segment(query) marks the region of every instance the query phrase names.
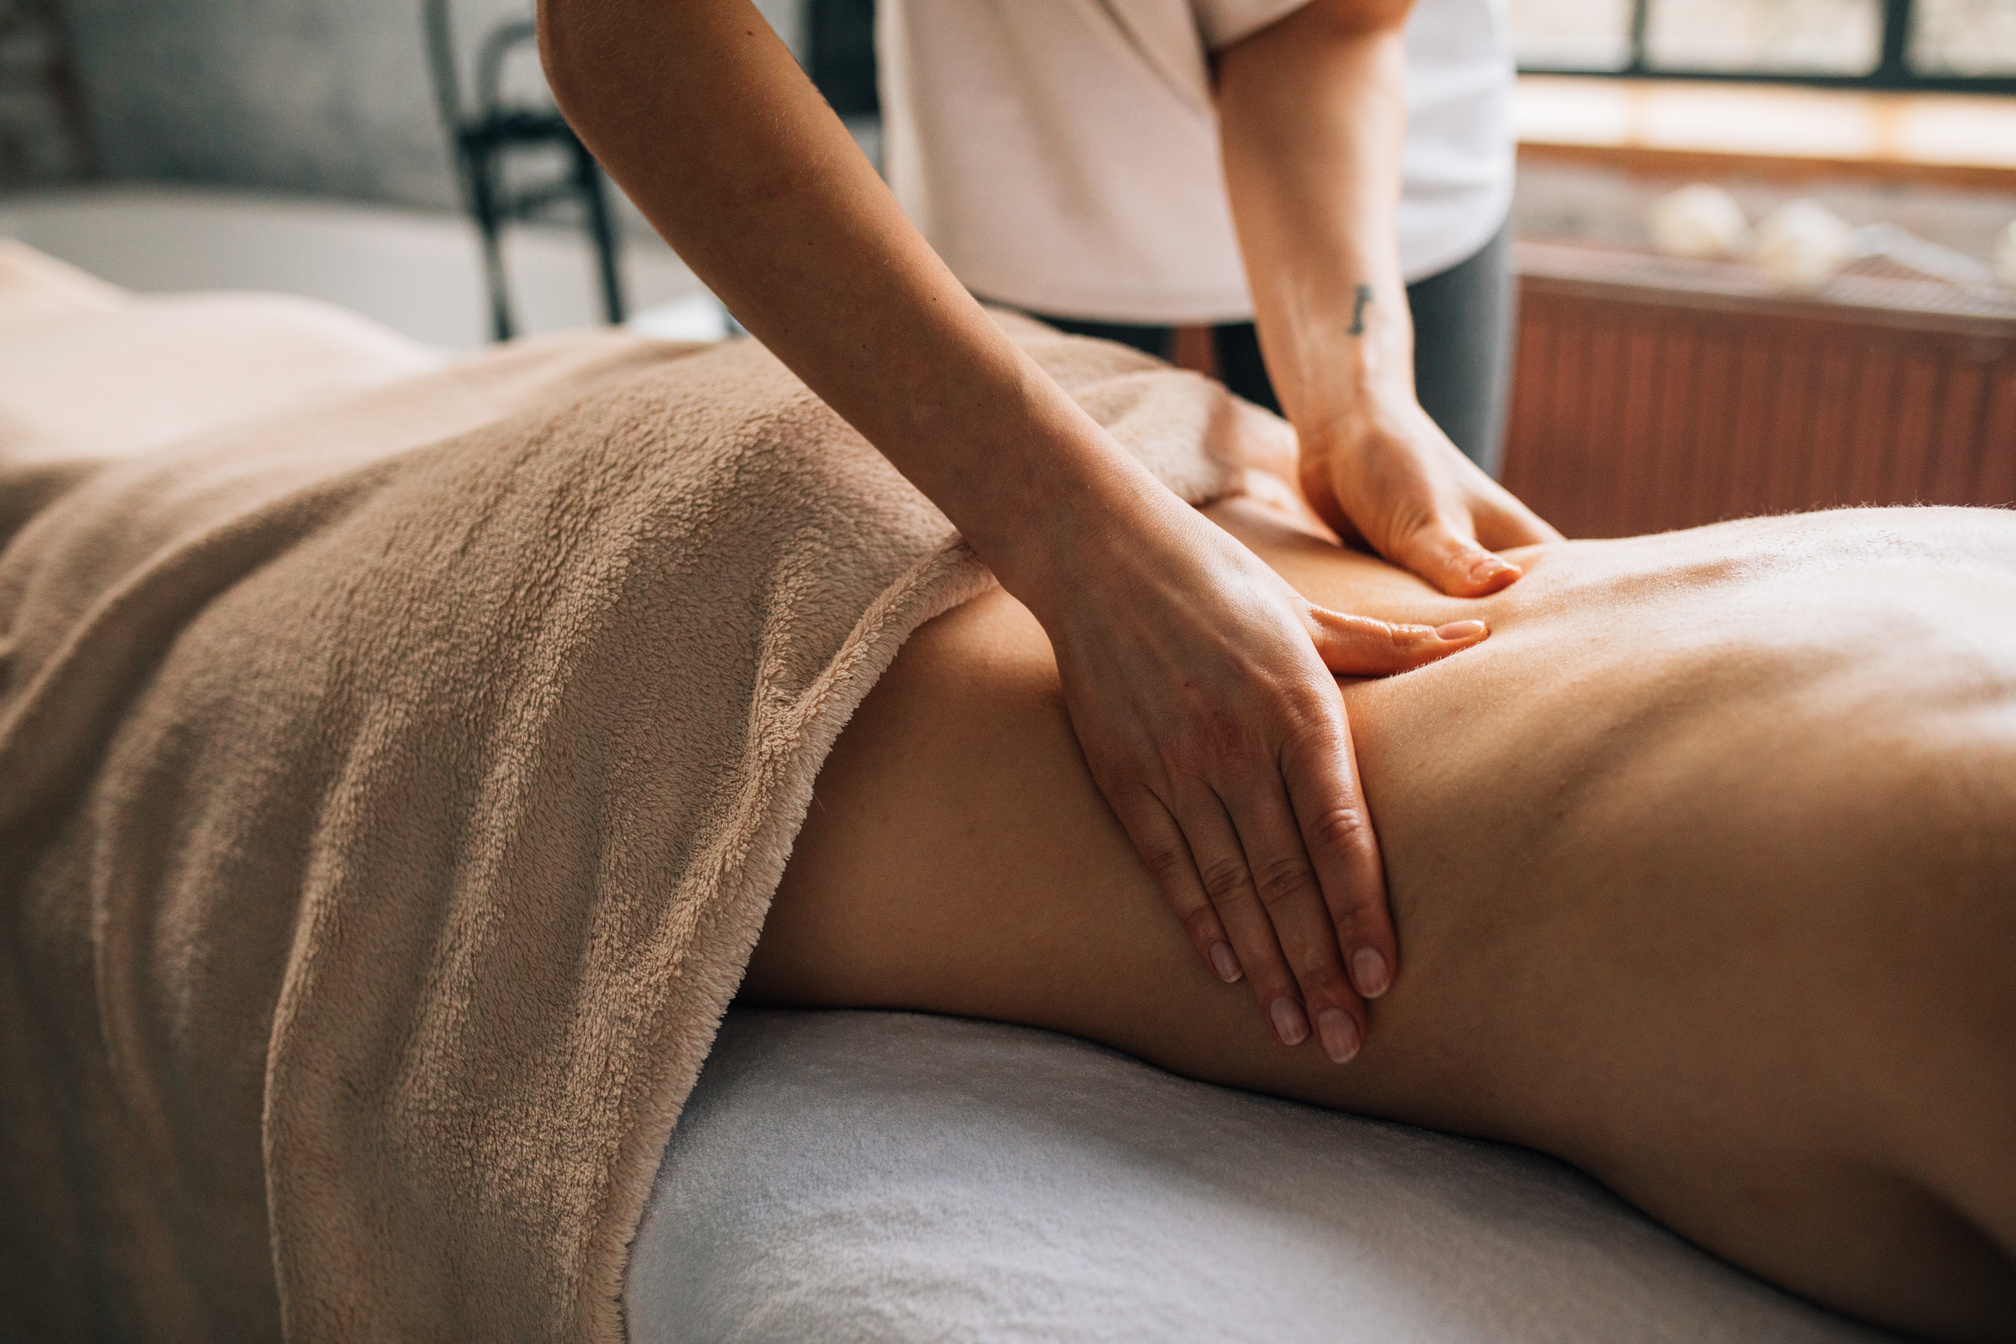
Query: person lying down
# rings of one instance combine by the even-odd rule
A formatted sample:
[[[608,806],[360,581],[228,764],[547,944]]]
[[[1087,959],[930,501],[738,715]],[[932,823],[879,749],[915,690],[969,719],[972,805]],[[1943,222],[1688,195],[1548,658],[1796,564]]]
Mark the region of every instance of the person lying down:
[[[1885,509],[1760,519],[1643,538],[1534,547],[1513,555],[1528,577],[1483,601],[1452,600],[1383,561],[1338,547],[1290,505],[1242,497],[1205,510],[1318,605],[1412,623],[1484,618],[1491,635],[1464,652],[1343,689],[1384,855],[1405,972],[1375,1005],[1364,1052],[1340,1069],[1309,1043],[1282,1049],[1244,991],[1209,974],[1097,791],[1076,749],[1045,635],[1027,611],[997,589],[913,634],[832,751],[741,990],[753,1004],[911,1008],[1032,1024],[1095,1038],[1189,1077],[1536,1147],[1570,1160],[1684,1235],[1778,1283],[1858,1315],[1943,1339],[2016,1339],[2016,628],[2016,514],[1991,510]]]
[[[667,1140],[727,1003],[903,1007],[1076,1032],[1191,1077],[1538,1148],[1574,1162],[1680,1233],[1781,1285],[1865,1318],[1950,1341],[2016,1338],[2016,635],[2016,515],[2001,510],[1852,510],[1520,552],[1527,577],[1490,599],[1460,602],[1330,540],[1278,488],[1238,489],[1256,421],[1218,389],[1126,350],[1003,319],[1021,345],[1157,475],[1318,603],[1406,623],[1485,622],[1466,644],[1396,639],[1393,675],[1343,685],[1400,936],[1398,974],[1350,1063],[1280,1042],[1252,992],[1280,971],[1257,960],[1228,986],[1160,900],[1077,755],[1045,637],[920,495],[752,341],[698,351],[613,335],[521,343],[444,367],[273,308],[58,292],[28,257],[12,282],[42,307],[0,313],[0,375],[18,349],[76,355],[0,393],[0,989],[0,1332],[39,1338],[351,1336],[620,1339],[622,1266]],[[147,437],[172,408],[132,401],[133,368],[165,358],[206,402],[173,444]],[[219,420],[212,349],[261,348],[261,419]],[[38,401],[34,436],[6,437],[59,372],[80,394]],[[313,393],[277,413],[289,366]],[[84,428],[63,408],[96,389]]]

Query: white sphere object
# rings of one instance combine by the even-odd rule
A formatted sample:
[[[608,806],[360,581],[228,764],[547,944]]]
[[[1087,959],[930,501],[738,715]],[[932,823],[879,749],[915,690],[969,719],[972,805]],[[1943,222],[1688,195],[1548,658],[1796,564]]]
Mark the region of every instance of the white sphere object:
[[[1750,228],[1741,207],[1727,191],[1711,184],[1697,183],[1661,196],[1651,205],[1650,229],[1655,250],[1664,255],[1702,259],[1719,259],[1740,255],[1748,245]]]
[[[1992,265],[1996,279],[2005,287],[2016,290],[2016,220],[2012,220],[1998,235],[1995,243]]]
[[[1802,197],[1779,208],[1759,223],[1753,257],[1779,284],[1807,289],[1820,284],[1857,256],[1855,230],[1821,203]]]

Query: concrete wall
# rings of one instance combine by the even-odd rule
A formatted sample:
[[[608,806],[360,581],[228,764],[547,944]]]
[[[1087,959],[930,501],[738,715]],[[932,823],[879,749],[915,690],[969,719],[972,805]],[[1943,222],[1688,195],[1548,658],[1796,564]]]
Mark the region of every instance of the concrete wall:
[[[455,208],[456,190],[426,64],[420,0],[61,0],[99,173],[113,179],[245,186],[431,208]],[[452,11],[466,52],[499,20],[530,15],[531,0],[454,0]],[[800,0],[758,0],[794,50],[802,50]],[[536,59],[528,53],[512,84],[538,86]]]

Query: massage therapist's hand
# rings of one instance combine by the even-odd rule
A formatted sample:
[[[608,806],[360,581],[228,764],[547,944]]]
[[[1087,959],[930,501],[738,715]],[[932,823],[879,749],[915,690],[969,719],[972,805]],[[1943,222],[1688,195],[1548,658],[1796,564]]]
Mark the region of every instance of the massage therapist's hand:
[[[1341,1063],[1355,1055],[1366,1037],[1365,1000],[1385,993],[1397,970],[1397,941],[1388,909],[1381,858],[1360,784],[1336,674],[1383,675],[1417,666],[1473,644],[1486,633],[1480,621],[1444,627],[1397,626],[1314,607],[1231,536],[1165,491],[1128,512],[1067,521],[1051,552],[1067,559],[1057,584],[1016,584],[1051,634],[1073,723],[1093,774],[1202,958],[1227,983],[1245,975],[1277,1040],[1294,1047],[1314,1032],[1326,1056]]]
[[[1466,457],[1419,406],[1410,391],[1389,394],[1363,393],[1318,432],[1302,434],[1298,481],[1309,504],[1340,537],[1363,544],[1451,595],[1475,598],[1498,590],[1520,577],[1520,569],[1491,552],[1561,539],[1561,535]]]
[[[910,224],[848,133],[749,0],[540,0],[540,41],[550,86],[582,139],[683,258],[756,337],[946,513],[1009,589],[1039,616],[1056,647],[1069,711],[1094,774],[1206,960],[1230,979],[1246,974],[1279,1038],[1294,1044],[1314,1028],[1332,1057],[1348,1057],[1365,1037],[1364,994],[1377,996],[1395,975],[1398,955],[1379,862],[1333,672],[1395,672],[1475,642],[1481,625],[1443,640],[1427,629],[1390,627],[1315,609],[1227,534],[1183,504],[1003,334]]]
[[[1220,130],[1229,197],[1252,292],[1262,352],[1280,400],[1301,441],[1300,483],[1311,507],[1341,536],[1357,539],[1451,595],[1482,596],[1518,579],[1520,570],[1489,551],[1557,539],[1559,535],[1462,455],[1420,407],[1414,395],[1413,330],[1397,247],[1401,149],[1405,123],[1405,26],[1410,0],[1311,0],[1218,54]]]

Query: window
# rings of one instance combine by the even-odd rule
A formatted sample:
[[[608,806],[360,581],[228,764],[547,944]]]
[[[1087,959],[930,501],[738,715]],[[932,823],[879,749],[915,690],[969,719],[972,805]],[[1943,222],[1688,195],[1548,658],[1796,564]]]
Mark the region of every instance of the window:
[[[2016,0],[1510,0],[1515,49],[1523,71],[1805,83],[2016,94]]]
[[[1521,67],[1605,72],[1622,70],[1632,63],[1633,0],[1513,0],[1511,11],[1515,57]]]
[[[1908,56],[1913,69],[1923,73],[1968,76],[2016,75],[2016,0],[1918,0],[1913,7]]]
[[[1648,8],[1644,47],[1646,65],[1660,69],[1724,72],[1754,70],[1848,75],[1865,74],[1875,69],[1881,58],[1882,14],[1878,0],[1655,0]]]

